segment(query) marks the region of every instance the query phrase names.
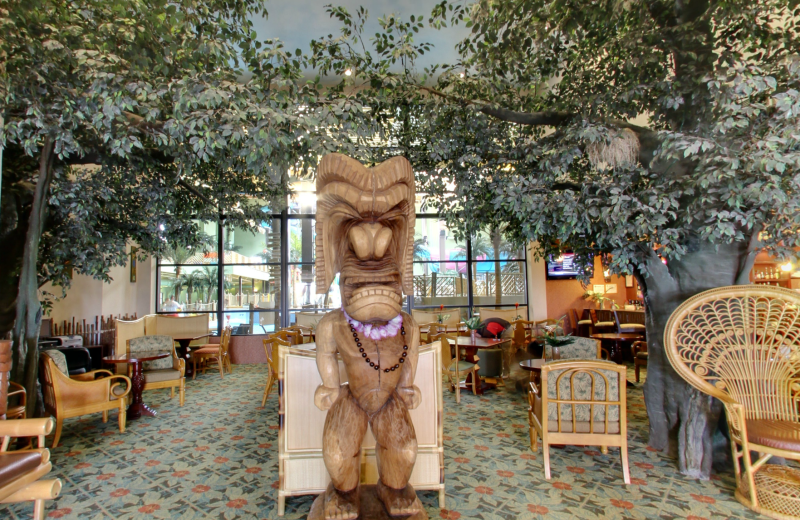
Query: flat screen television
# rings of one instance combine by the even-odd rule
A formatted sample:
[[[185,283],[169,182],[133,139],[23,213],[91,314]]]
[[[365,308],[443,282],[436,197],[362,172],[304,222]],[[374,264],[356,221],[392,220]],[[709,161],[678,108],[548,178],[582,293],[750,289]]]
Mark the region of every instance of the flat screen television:
[[[593,258],[579,259],[573,252],[565,252],[560,256],[550,255],[547,264],[547,271],[546,278],[550,280],[569,279],[574,279],[581,275],[581,270],[585,268],[589,277],[593,276]],[[582,266],[578,264],[588,264],[588,266]],[[582,262],[576,262],[576,260],[585,260]]]

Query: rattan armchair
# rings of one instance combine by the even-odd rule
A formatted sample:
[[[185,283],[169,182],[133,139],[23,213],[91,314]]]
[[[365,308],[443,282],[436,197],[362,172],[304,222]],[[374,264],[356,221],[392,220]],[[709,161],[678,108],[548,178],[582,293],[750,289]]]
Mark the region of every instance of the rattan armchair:
[[[52,469],[49,450],[45,446],[45,437],[54,429],[54,422],[52,418],[6,420],[9,377],[11,369],[11,342],[3,339],[0,343],[0,504],[27,502],[34,501],[33,516],[34,520],[43,520],[45,501],[57,498],[62,486],[60,479],[38,480]],[[39,448],[8,452],[11,439],[18,437],[37,437]]]
[[[205,374],[210,362],[216,362],[220,371],[220,375],[224,380],[224,374],[226,367],[231,374],[232,368],[228,351],[233,328],[227,326],[223,329],[219,344],[210,343],[203,345],[192,352],[193,372],[192,380],[194,380],[198,371],[198,361],[201,365],[202,373]]]
[[[262,400],[262,407],[265,406],[273,385],[278,380],[279,366],[279,351],[280,347],[289,347],[290,343],[282,339],[276,335],[263,340],[264,347],[267,360],[268,376]]]
[[[64,419],[102,412],[103,422],[108,422],[108,411],[118,409],[118,421],[120,433],[124,433],[126,425],[126,415],[127,397],[131,388],[131,380],[126,376],[113,374],[107,370],[97,370],[80,375],[82,380],[77,380],[69,377],[64,356],[56,349],[41,351],[40,358],[41,384],[45,411],[55,418],[56,424],[52,447],[57,447],[61,436]],[[99,379],[94,379],[98,376],[103,376]]]
[[[619,446],[624,480],[626,484],[630,483],[627,447],[626,398],[626,367],[609,361],[565,360],[545,363],[541,371],[541,391],[532,381],[529,385],[528,400],[529,431],[532,451],[538,451],[538,439],[541,437],[546,480],[551,478],[549,448],[550,444],[591,445],[600,446],[603,453],[607,453],[608,446]]]
[[[163,335],[147,335],[127,340],[126,344],[128,355],[132,352],[162,352],[169,353],[170,357],[143,362],[144,391],[168,388],[170,389],[170,398],[174,397],[175,388],[179,389],[179,405],[183,406],[185,402],[185,359],[178,357],[174,345],[174,341],[171,336]]]
[[[775,287],[744,285],[717,288],[696,295],[679,306],[670,317],[665,330],[665,352],[676,372],[695,388],[723,402],[727,417],[737,485],[735,497],[741,503],[762,514],[779,519],[800,519],[800,471],[795,467],[765,464],[773,456],[800,461],[800,293]],[[759,453],[757,461],[750,459],[755,451]]]
[[[303,339],[302,332],[298,330],[286,328],[287,329],[282,329],[268,337],[275,337],[287,342],[291,345],[298,345],[303,344]]]
[[[559,347],[559,359],[585,359],[589,360],[596,359],[608,359],[609,355],[608,351],[602,348],[601,341],[596,339],[580,337],[574,337],[572,343]],[[542,357],[549,360],[553,358],[551,346],[545,343],[542,353]]]

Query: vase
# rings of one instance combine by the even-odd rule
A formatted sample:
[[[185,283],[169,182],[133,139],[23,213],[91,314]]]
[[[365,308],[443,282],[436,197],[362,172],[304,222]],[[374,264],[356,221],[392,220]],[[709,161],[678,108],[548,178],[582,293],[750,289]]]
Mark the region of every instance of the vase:
[[[477,329],[471,329],[470,332],[470,336],[473,342],[478,338],[478,334]]]
[[[561,359],[560,352],[560,347],[556,346],[552,346],[554,347],[551,347],[551,356],[553,361],[556,361]]]

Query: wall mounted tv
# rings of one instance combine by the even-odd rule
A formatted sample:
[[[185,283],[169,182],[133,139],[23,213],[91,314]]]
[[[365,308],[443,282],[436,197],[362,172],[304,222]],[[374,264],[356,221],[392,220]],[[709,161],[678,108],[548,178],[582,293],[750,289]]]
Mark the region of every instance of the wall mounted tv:
[[[548,280],[571,279],[575,279],[581,274],[581,270],[585,268],[590,278],[593,274],[593,257],[580,259],[573,253],[569,252],[565,252],[560,256],[550,255],[547,264],[547,272],[546,277]],[[588,264],[583,266],[577,264]],[[583,260],[580,262],[575,262],[578,260]]]

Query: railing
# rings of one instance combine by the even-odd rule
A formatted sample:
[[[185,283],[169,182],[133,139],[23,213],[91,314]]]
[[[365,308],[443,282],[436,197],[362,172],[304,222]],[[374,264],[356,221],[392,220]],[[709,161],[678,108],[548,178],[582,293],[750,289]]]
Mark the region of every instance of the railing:
[[[465,275],[441,275],[436,272],[429,275],[414,275],[414,296],[419,297],[458,297],[467,295],[467,279]],[[506,296],[521,295],[525,293],[525,273],[503,273],[501,277],[501,294]],[[475,296],[494,296],[496,288],[494,273],[478,273],[473,279]]]

